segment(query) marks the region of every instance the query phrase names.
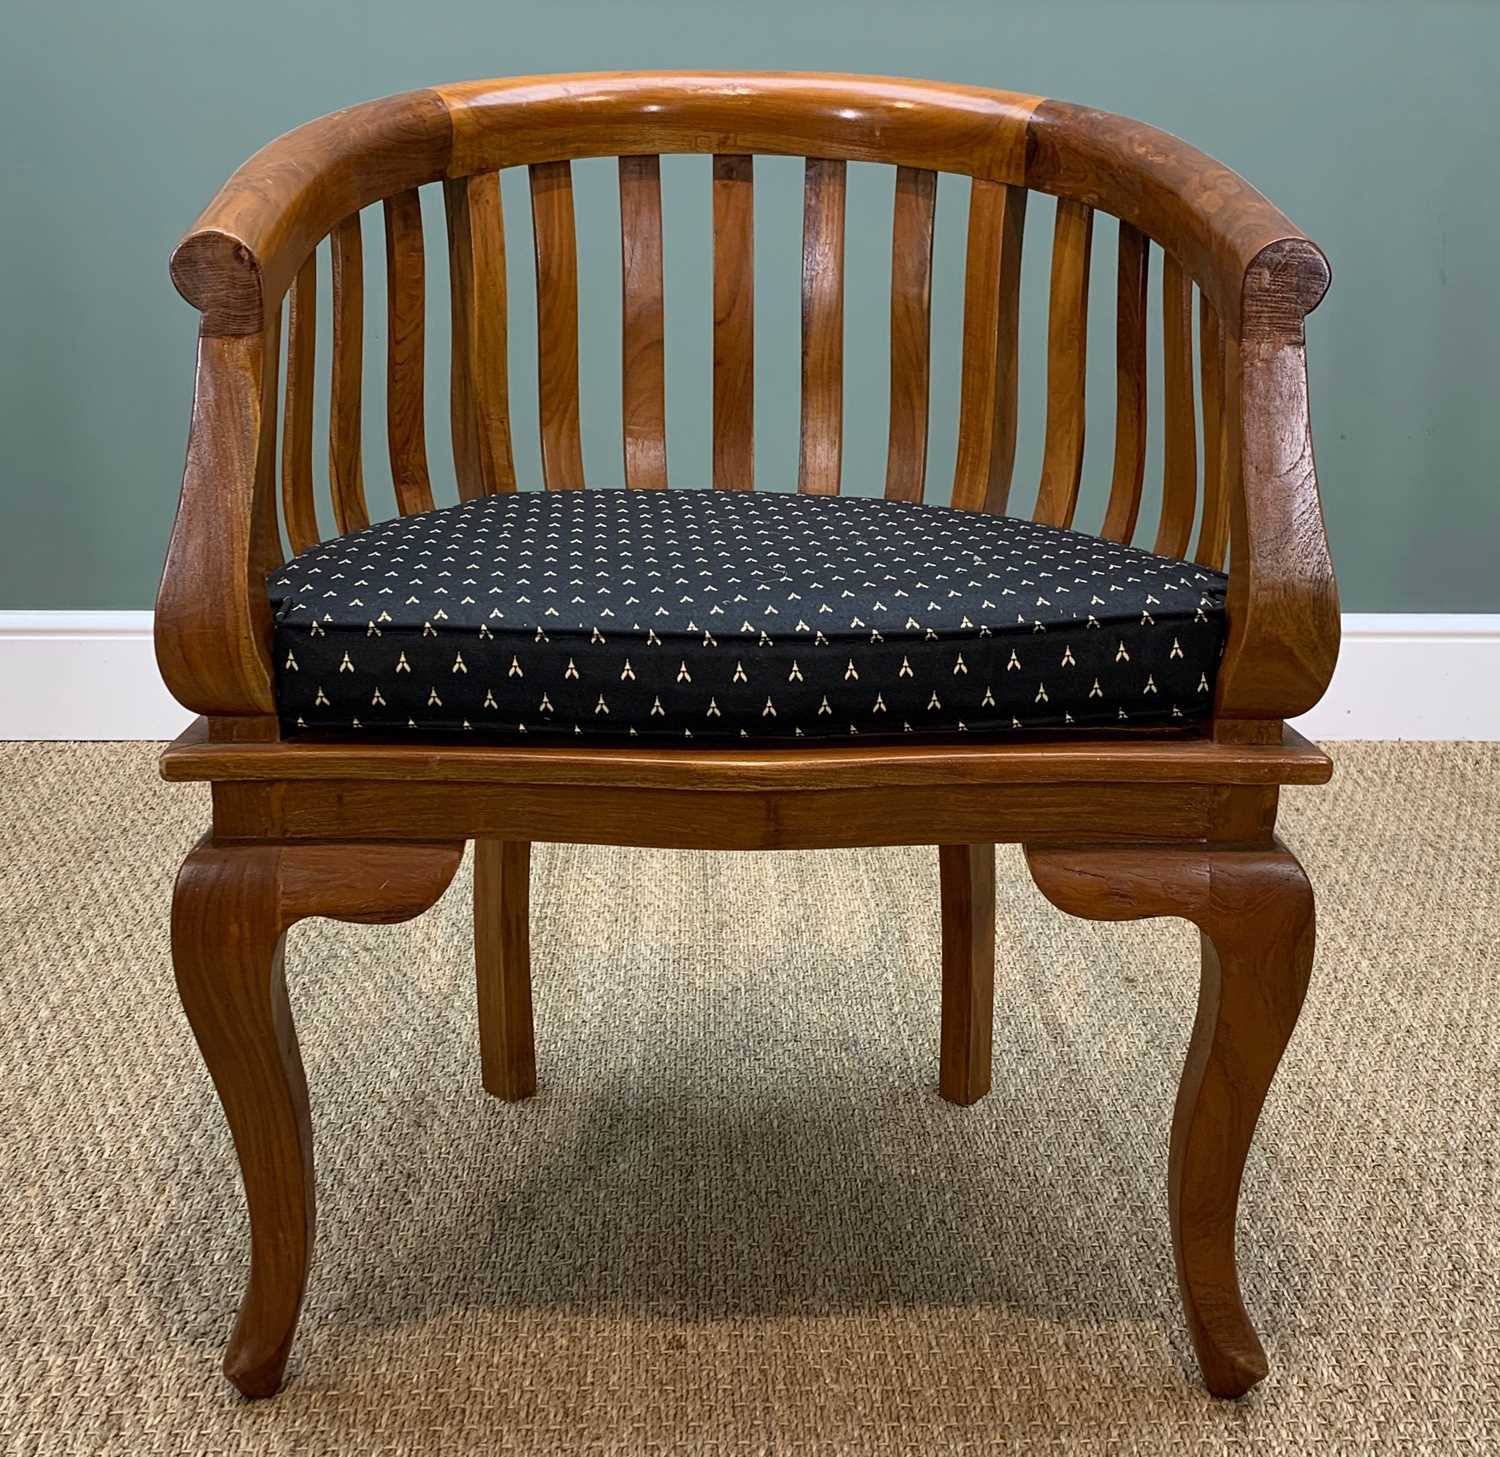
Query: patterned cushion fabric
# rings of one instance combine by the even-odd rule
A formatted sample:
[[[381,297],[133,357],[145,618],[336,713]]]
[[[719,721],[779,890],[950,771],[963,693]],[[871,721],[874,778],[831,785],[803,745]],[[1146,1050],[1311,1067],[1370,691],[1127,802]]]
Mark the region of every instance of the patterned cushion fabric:
[[[641,492],[607,489],[498,495],[380,524],[302,553],[272,575],[278,708],[287,731],[580,735],[599,741],[709,742],[887,735],[999,734],[1072,725],[1145,725],[1201,717],[1208,709],[1224,636],[1224,574],[1030,521],[878,499],[680,489]]]

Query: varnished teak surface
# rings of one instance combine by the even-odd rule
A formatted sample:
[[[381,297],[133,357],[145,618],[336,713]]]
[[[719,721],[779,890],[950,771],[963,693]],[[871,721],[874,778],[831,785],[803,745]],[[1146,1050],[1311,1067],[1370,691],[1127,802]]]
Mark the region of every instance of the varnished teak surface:
[[[1285,847],[1273,841],[1261,847],[1202,850],[1173,847],[1124,849],[1112,845],[1027,850],[1028,865],[1038,886],[1058,908],[1086,918],[1116,920],[1173,915],[1193,921],[1201,931],[1202,973],[1198,1007],[1173,1117],[1168,1176],[1170,1223],[1184,1305],[1206,1383],[1216,1396],[1240,1396],[1268,1373],[1266,1356],[1240,1296],[1235,1253],[1236,1220],[1241,1176],[1260,1112],[1299,1014],[1310,976],[1314,946],[1314,898],[1303,869]]]
[[[744,748],[633,748],[567,745],[524,747],[505,744],[433,741],[358,742],[297,739],[247,743],[216,740],[203,720],[189,727],[161,756],[162,775],[169,780],[263,780],[319,778],[647,787],[744,791],[1022,783],[1176,783],[1260,785],[1326,783],[1332,773],[1329,756],[1289,727],[1282,727],[1275,742],[1235,743],[1200,737],[1167,740],[1154,736],[1069,735],[1012,743],[846,745]]]
[[[1019,262],[1028,189],[1057,195],[1047,386],[1047,439],[1038,518],[1070,523],[1083,461],[1083,351],[1094,213],[1119,216],[1126,256],[1146,237],[1163,250],[1167,467],[1158,543],[1186,552],[1196,498],[1190,315],[1195,285],[1209,322],[1203,372],[1207,442],[1201,560],[1215,561],[1231,543],[1231,634],[1215,708],[1222,723],[1292,717],[1315,701],[1332,672],[1338,614],[1308,441],[1302,320],[1327,288],[1328,266],[1317,248],[1252,187],[1183,142],[1139,123],[1036,96],[891,79],[786,74],[642,73],[475,82],[388,98],[309,124],[272,143],[234,175],[174,254],[173,278],[202,312],[205,337],[256,337],[277,329],[279,303],[319,239],[330,236],[335,289],[329,455],[335,514],[341,529],[365,520],[360,392],[361,208],[381,200],[392,225],[386,296],[392,301],[391,447],[403,509],[424,502],[418,383],[405,355],[419,333],[420,214],[409,203],[416,187],[442,180],[448,193],[454,308],[453,439],[461,494],[511,488],[501,222],[494,168],[526,164],[531,170],[537,274],[539,404],[544,482],[555,489],[582,485],[578,385],[578,280],[569,164],[574,157],[622,156],[627,477],[638,485],[666,479],[659,349],[659,205],[650,160],[664,150],[714,153],[714,484],[735,490],[753,487],[753,153],[808,157],[803,292],[802,490],[838,490],[842,439],[843,169],[848,159],[891,164],[896,195],[892,267],[892,382],[887,491],[910,498],[925,474],[926,333],[931,181],[945,169],[973,177],[965,308],[963,392],[952,503],[971,509],[1004,509],[1015,455]],[[210,508],[255,517],[259,490],[223,477],[262,471],[202,416],[184,480],[184,530],[175,538],[157,620],[164,639],[203,630],[233,645],[223,665],[162,664],[178,698],[209,713],[265,715],[266,621],[250,598],[260,585],[243,553],[209,547],[188,524]],[[1119,294],[1121,415],[1108,534],[1120,535],[1139,502],[1130,478],[1141,449],[1137,268],[1124,256]],[[312,350],[307,310],[296,306],[285,494],[293,539],[310,535],[304,378]],[[274,408],[261,408],[275,341],[255,354],[207,347],[200,357],[200,395],[231,393],[274,439]],[[177,574],[211,590],[191,605],[174,591]]]
[[[1300,866],[1273,838],[1279,785],[1326,781],[1329,759],[1282,724],[1317,701],[1338,655],[1337,595],[1322,522],[1308,414],[1304,321],[1329,284],[1323,254],[1259,192],[1187,143],[1131,120],[1037,96],[880,77],[684,72],[521,78],[449,85],[348,108],[279,137],[236,171],[174,253],[172,278],[202,315],[188,458],[155,620],[158,664],[176,699],[205,716],[162,755],[165,777],[213,783],[213,832],[184,863],[173,911],[173,948],[182,999],[233,1130],[252,1220],[251,1272],[225,1369],[247,1395],[278,1388],[305,1288],[314,1225],[310,1117],[281,963],[285,929],[308,914],[385,922],[416,914],[442,894],[467,839],[476,841],[474,922],[482,1082],[497,1097],[523,1099],[535,1089],[529,942],[529,845],[544,840],[755,850],[914,843],[941,845],[940,1092],[966,1104],[990,1087],[995,842],[1022,842],[1042,891],[1071,913],[1108,919],[1180,914],[1203,931],[1203,988],[1174,1118],[1169,1179],[1170,1223],[1189,1326],[1209,1389],[1236,1396],[1265,1374],[1265,1356],[1240,1298],[1233,1254],[1239,1181],[1256,1118],[1297,1016],[1312,957],[1312,898]],[[265,575],[281,561],[280,525],[295,551],[316,544],[314,368],[329,359],[327,469],[337,530],[366,523],[364,403],[365,207],[384,207],[387,447],[400,511],[432,506],[425,402],[427,249],[448,247],[452,345],[448,432],[462,499],[518,488],[511,436],[506,233],[498,168],[529,168],[538,340],[536,367],[513,385],[536,390],[542,482],[550,490],[584,486],[579,380],[579,265],[571,161],[619,157],[623,481],[635,490],[667,487],[661,153],[711,154],[712,344],[712,486],[755,488],[755,154],[804,157],[799,489],[829,495],[844,486],[843,333],[846,163],[886,163],[892,197],[887,498],[918,502],[938,491],[961,510],[1006,510],[1018,450],[1020,271],[1031,191],[1054,195],[1039,521],[1075,523],[1085,459],[1086,335],[1095,235],[1118,218],[1111,485],[1100,534],[1229,567],[1228,636],[1211,719],[1196,733],[1094,731],[993,742],[824,744],[736,749],[281,739],[275,715]],[[928,481],[934,214],[940,172],[970,177],[956,458],[952,483]],[[1159,409],[1166,438],[1158,520],[1142,523],[1148,419]],[[446,240],[424,237],[420,188],[442,185]],[[331,256],[330,334],[318,340],[317,247]],[[1147,309],[1152,250],[1161,253],[1162,310]],[[1147,377],[1151,328],[1162,340],[1160,379]]]
[[[297,921],[313,915],[367,923],[396,923],[430,908],[452,879],[461,858],[463,843],[390,846],[310,845],[223,848],[206,839],[188,855],[178,877],[172,909],[172,948],[180,997],[228,1118],[242,1172],[251,1221],[251,1264],[247,1289],[224,1362],[225,1372],[246,1396],[269,1396],[280,1386],[305,1288],[315,1226],[312,1142],[307,1088],[283,976],[284,933]]]

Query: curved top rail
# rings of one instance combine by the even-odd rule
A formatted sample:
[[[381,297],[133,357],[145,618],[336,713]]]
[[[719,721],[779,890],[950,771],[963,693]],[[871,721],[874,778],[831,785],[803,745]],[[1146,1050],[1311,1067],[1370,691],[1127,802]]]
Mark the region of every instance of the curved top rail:
[[[452,127],[447,106],[435,92],[422,89],[339,110],[298,127],[262,147],[232,174],[172,253],[171,276],[180,294],[202,312],[204,334],[233,335],[259,332],[309,252],[344,217],[383,198],[444,176],[452,148]]]
[[[902,79],[816,73],[665,72],[661,73],[605,73],[482,81],[435,87],[453,115],[453,173],[483,171],[535,160],[656,152],[781,154],[915,166],[1020,183],[1024,172],[1026,123],[1041,97],[996,90]]]
[[[1201,151],[1160,129],[1104,112],[1019,93],[901,79],[810,73],[642,72],[581,74],[477,81],[410,92],[348,108],[297,128],[262,148],[235,172],[174,251],[171,276],[182,295],[202,312],[206,335],[257,333],[312,247],[343,217],[384,197],[432,181],[529,162],[662,152],[781,153],[908,165],[1021,185],[1079,200],[1125,219],[1180,257],[1212,299],[1226,327],[1239,332],[1247,288],[1276,287],[1273,315],[1306,313],[1323,297],[1330,272],[1321,251],[1255,188]],[[1255,265],[1274,246],[1276,267]]]

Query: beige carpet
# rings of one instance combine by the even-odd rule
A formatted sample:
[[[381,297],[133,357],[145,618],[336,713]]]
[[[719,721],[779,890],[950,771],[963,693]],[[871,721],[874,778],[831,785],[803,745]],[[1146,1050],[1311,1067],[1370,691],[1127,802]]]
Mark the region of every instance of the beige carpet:
[[[518,1108],[487,1099],[478,1088],[465,870],[434,913],[396,929],[307,924],[291,933],[290,978],[312,1088],[320,1186],[319,1252],[287,1391],[273,1403],[242,1404],[216,1370],[240,1291],[245,1231],[230,1142],[171,988],[166,909],[176,863],[206,822],[206,795],[158,783],[150,746],[9,746],[0,751],[0,965],[0,1449],[7,1453],[876,1453],[1500,1451],[1500,917],[1500,747],[1345,746],[1332,787],[1286,793],[1283,826],[1321,893],[1320,953],[1307,1009],[1264,1118],[1242,1205],[1243,1284],[1274,1369],[1246,1402],[1217,1404],[1200,1389],[1174,1291],[1164,1201],[1165,1132],[1196,990],[1196,938],[1178,921],[1106,926],[1070,920],[1043,903],[1012,849],[1001,850],[995,1091],[967,1112],[938,1100],[936,854],[923,850],[731,856],[555,847],[539,851],[533,893],[541,1094]]]

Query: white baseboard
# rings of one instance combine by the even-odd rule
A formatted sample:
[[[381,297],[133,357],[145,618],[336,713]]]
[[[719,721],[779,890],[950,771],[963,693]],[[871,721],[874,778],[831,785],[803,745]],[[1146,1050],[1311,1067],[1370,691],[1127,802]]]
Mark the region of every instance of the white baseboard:
[[[1344,614],[1342,644],[1337,668],[1326,695],[1311,712],[1292,722],[1306,736],[1320,740],[1500,740],[1500,614],[1374,614]]]
[[[175,737],[194,717],[171,698],[159,676],[153,650],[151,611],[43,612],[0,612],[0,740],[77,740],[166,739]]]
[[[1326,697],[1313,711],[1295,722],[1301,731],[1317,739],[1500,739],[1500,614],[1346,614],[1340,663]],[[150,612],[0,612],[0,740],[166,739],[176,736],[192,717],[170,698],[157,673],[152,646]]]

